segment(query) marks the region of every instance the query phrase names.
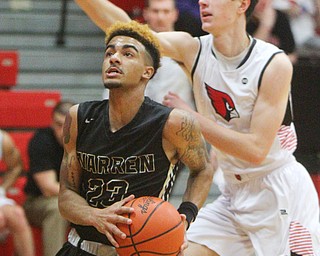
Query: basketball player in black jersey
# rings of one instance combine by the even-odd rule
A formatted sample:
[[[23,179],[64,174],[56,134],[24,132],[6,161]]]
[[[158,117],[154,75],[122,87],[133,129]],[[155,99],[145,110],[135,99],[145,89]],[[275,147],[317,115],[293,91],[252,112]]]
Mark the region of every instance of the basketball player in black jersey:
[[[66,119],[64,130],[64,156],[61,167],[60,180],[59,206],[62,216],[73,224],[67,242],[57,255],[105,255],[117,255],[114,248],[118,246],[114,237],[126,238],[124,234],[117,228],[116,223],[130,224],[131,220],[120,215],[132,212],[133,208],[122,206],[133,198],[146,195],[159,197],[167,200],[173,184],[179,162],[184,163],[190,171],[187,187],[179,210],[187,228],[195,218],[198,210],[204,203],[209,191],[213,175],[213,168],[209,160],[198,122],[191,115],[184,111],[170,108],[157,103],[144,96],[146,85],[156,72],[160,61],[159,43],[146,26],[133,21],[129,23],[117,23],[109,29],[106,39],[106,47],[102,71],[102,77],[105,87],[110,90],[109,100],[86,102],[72,107]],[[181,249],[186,248],[186,243]]]

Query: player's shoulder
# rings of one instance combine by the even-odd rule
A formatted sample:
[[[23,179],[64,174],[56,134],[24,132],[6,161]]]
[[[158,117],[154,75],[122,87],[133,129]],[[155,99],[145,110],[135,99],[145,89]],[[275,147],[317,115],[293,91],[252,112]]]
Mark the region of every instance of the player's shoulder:
[[[169,118],[169,120],[172,120],[174,122],[178,122],[182,120],[193,119],[194,121],[194,118],[192,114],[185,110],[180,109],[176,108],[174,108],[171,112]]]
[[[280,74],[278,73],[285,75],[285,74],[292,75],[293,70],[293,66],[287,54],[283,52],[279,52],[279,53],[273,55],[271,59],[270,60],[269,65],[267,65],[266,72],[264,73],[268,73],[272,76],[273,76],[273,72],[276,74]]]
[[[170,132],[171,133],[175,133],[187,130],[190,130],[199,129],[200,126],[199,126],[198,122],[192,114],[184,110],[174,108],[171,112],[166,123],[166,130]]]
[[[108,101],[108,99],[104,99],[106,100],[95,100],[82,102],[79,104],[74,106],[77,106],[77,109],[95,109],[106,105]]]
[[[255,55],[267,62],[267,66],[269,69],[273,67],[277,69],[278,68],[281,70],[288,70],[292,69],[292,64],[287,54],[282,50],[276,46],[270,43],[255,38],[254,40],[256,41],[254,49]]]
[[[73,111],[73,115],[76,115],[80,117],[81,118],[85,118],[88,116],[92,117],[94,116],[98,116],[104,113],[105,109],[106,109],[108,104],[108,100],[106,99],[107,100],[87,101],[83,102],[77,105],[74,105],[70,112],[71,114]]]
[[[252,39],[253,41],[254,47],[253,47],[256,52],[259,52],[259,54],[268,55],[279,54],[284,53],[284,51],[275,45],[265,41],[264,41],[260,39],[254,38]]]

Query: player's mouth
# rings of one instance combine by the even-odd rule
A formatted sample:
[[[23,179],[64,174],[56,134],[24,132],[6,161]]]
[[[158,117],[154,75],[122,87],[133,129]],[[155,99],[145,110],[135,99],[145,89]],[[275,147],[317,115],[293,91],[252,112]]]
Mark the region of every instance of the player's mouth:
[[[212,14],[204,11],[202,11],[201,14],[201,18],[204,19],[211,17],[212,17]]]
[[[123,73],[121,69],[114,66],[110,67],[105,71],[107,72],[105,72],[107,77],[109,78],[117,76],[119,74],[123,74]]]

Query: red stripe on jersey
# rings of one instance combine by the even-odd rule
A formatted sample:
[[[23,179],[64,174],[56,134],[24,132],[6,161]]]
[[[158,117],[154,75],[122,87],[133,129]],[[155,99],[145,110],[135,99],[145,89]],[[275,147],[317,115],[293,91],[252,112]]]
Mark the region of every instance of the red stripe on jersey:
[[[285,149],[292,153],[296,150],[297,146],[297,138],[295,130],[293,126],[288,126],[282,125],[279,129],[277,135],[279,139],[280,143],[282,149]]]
[[[289,237],[290,250],[295,253],[302,256],[314,256],[313,246],[312,245],[312,239],[309,231],[298,222],[296,221],[290,222]]]

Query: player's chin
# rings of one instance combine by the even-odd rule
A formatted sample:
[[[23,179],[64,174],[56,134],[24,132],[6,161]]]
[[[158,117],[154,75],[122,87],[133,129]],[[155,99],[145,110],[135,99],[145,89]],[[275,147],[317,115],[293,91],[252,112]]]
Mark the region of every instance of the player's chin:
[[[206,33],[210,33],[210,31],[212,28],[212,26],[211,19],[203,17],[201,19],[202,25],[201,27],[203,31],[208,32]]]
[[[121,87],[121,83],[120,81],[116,81],[112,80],[114,81],[106,81],[104,82],[104,86],[106,89],[110,89],[119,88]]]

